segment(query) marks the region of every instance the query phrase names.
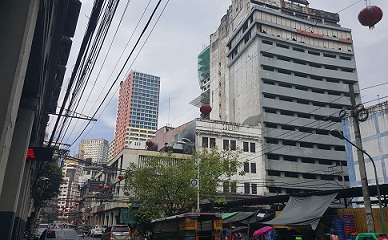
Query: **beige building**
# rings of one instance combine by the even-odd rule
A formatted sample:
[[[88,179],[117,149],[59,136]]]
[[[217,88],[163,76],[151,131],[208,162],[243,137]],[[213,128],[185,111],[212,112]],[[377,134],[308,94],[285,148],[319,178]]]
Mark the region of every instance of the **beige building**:
[[[233,0],[218,29],[210,38],[210,80],[200,87],[208,92],[212,111],[209,116],[211,120],[256,126],[261,127],[261,134],[257,139],[256,150],[263,159],[265,174],[265,185],[271,194],[293,193],[342,188],[343,176],[347,175],[346,167],[342,173],[334,172],[333,167],[346,166],[345,148],[343,142],[330,136],[328,131],[333,128],[341,128],[341,123],[337,113],[341,110],[350,108],[349,93],[349,84],[353,85],[356,93],[357,102],[360,102],[358,82],[351,30],[340,26],[338,14],[310,8],[306,0]],[[349,179],[345,177],[346,187]]]

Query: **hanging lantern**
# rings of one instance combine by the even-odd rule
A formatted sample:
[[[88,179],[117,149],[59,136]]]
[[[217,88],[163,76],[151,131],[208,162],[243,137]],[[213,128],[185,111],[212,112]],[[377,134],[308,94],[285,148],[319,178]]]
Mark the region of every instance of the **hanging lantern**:
[[[119,175],[118,178],[120,181],[124,179],[125,177],[123,175]]]
[[[80,204],[76,203],[75,202],[75,206],[78,206]]]
[[[84,197],[83,196],[82,201],[85,201],[87,199]]]
[[[152,140],[148,140],[146,141],[146,145],[148,148],[152,148],[154,146],[154,142]]]
[[[209,105],[204,105],[200,107],[200,112],[203,114],[210,114],[211,110],[212,112],[212,107]]]
[[[104,184],[99,184],[98,186],[100,189],[104,188]]]
[[[363,9],[360,12],[358,16],[358,19],[360,23],[364,26],[368,26],[371,30],[373,28],[375,24],[379,22],[382,18],[383,14],[382,10],[379,7],[375,6],[368,6]]]
[[[109,186],[105,186],[104,188],[105,190],[109,190],[111,188]]]

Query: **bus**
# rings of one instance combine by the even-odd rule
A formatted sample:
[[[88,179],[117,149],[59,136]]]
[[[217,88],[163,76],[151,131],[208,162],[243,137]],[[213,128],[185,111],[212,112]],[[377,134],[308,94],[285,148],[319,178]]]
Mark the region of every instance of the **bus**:
[[[219,236],[219,233],[222,229],[222,219],[220,214],[214,213],[187,213],[164,218],[154,220],[151,222],[152,226],[152,239],[156,240],[218,240]]]

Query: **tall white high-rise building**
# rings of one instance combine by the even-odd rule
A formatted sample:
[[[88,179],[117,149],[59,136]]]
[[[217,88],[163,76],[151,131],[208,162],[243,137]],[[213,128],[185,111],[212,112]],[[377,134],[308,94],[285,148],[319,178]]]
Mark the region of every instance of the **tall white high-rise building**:
[[[278,194],[342,188],[348,185],[344,142],[329,135],[329,130],[333,128],[341,129],[341,121],[338,114],[341,109],[350,109],[349,85],[353,85],[356,93],[356,102],[360,102],[358,82],[351,30],[340,26],[338,14],[310,8],[307,0],[232,0],[232,4],[222,19],[219,28],[210,38],[210,79],[202,82],[201,89],[208,92],[212,109],[210,119],[235,123],[261,126],[261,134],[258,138],[260,143],[256,146],[255,153],[260,153],[260,157],[264,159],[265,179],[263,183],[267,188],[269,194]],[[200,70],[206,69],[202,65]]]

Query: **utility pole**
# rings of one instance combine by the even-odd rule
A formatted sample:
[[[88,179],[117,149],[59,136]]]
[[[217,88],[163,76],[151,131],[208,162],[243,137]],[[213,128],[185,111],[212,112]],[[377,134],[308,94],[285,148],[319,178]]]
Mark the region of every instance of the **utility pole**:
[[[364,201],[364,205],[366,218],[367,230],[369,232],[375,232],[375,228],[371,205],[370,196],[367,179],[365,163],[364,159],[363,152],[357,149],[357,155],[361,180],[363,197]],[[349,84],[350,99],[352,107],[352,116],[356,146],[360,149],[364,149],[362,147],[361,135],[359,125],[358,113],[356,111],[356,106],[354,90],[354,86],[351,84]]]

